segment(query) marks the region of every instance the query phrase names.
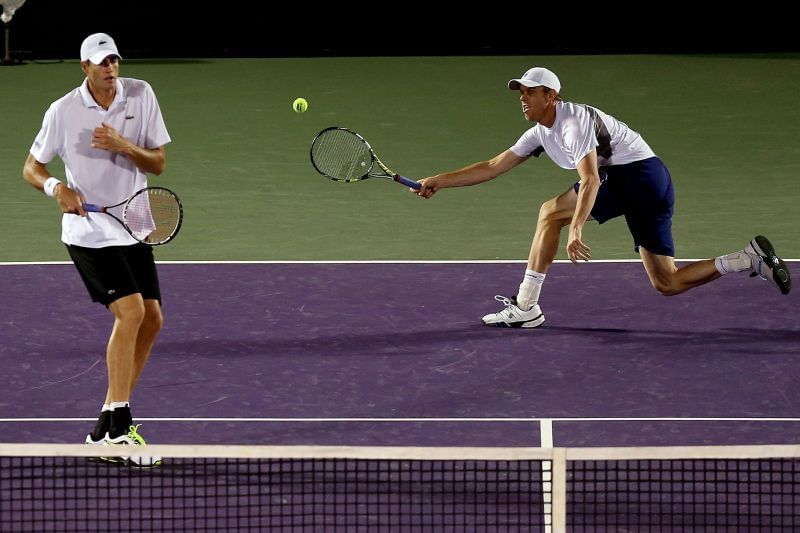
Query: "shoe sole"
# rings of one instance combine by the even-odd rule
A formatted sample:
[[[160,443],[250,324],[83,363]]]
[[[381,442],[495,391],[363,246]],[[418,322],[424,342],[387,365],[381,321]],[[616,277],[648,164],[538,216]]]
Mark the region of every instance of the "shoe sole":
[[[159,459],[150,464],[141,464],[137,463],[128,457],[120,456],[112,456],[110,457],[89,457],[88,460],[95,463],[100,462],[112,464],[131,468],[144,469],[158,468],[163,465],[163,460]]]
[[[156,460],[151,464],[139,464],[137,463],[129,457],[123,456],[92,456],[86,458],[90,462],[101,462],[134,468],[155,468],[161,466],[164,461],[160,458]],[[88,435],[85,441],[87,445],[106,445],[105,439],[98,441],[93,440]]]
[[[124,466],[131,468],[144,469],[149,469],[161,467],[163,463],[163,459],[159,459],[155,461],[151,464],[139,464],[135,462],[128,458],[125,458]]]
[[[501,322],[491,323],[483,322],[484,325],[492,327],[513,328],[535,328],[541,326],[545,322],[545,318],[543,314],[542,314],[537,317],[528,321],[523,322],[511,323]]]
[[[161,467],[163,463],[163,460],[158,460],[151,464],[139,464],[126,457],[115,457],[88,457],[87,460],[93,463],[105,463],[124,467],[140,469],[149,469]]]
[[[750,243],[754,249],[764,260],[772,272],[774,281],[777,285],[782,294],[787,295],[791,290],[791,275],[789,270],[784,261],[776,255],[773,247],[770,242],[766,237],[759,235],[754,238]]]
[[[102,462],[107,463],[116,464],[120,464],[124,462],[123,458],[119,457],[109,457],[91,456],[87,457],[87,461],[94,463]],[[87,435],[85,442],[85,444],[93,446],[101,446],[105,445],[105,440],[104,438],[97,441],[92,440],[90,435]]]

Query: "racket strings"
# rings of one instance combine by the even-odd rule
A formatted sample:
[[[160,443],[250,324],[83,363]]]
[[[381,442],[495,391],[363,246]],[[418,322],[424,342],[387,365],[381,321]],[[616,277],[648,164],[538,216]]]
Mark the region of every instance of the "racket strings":
[[[126,225],[137,240],[154,244],[164,243],[172,238],[179,228],[182,220],[182,209],[179,201],[173,192],[155,187],[141,191],[128,202],[124,215]]]
[[[362,139],[352,132],[345,130],[332,129],[320,134],[317,138],[312,148],[312,160],[319,171],[327,176],[340,181],[353,181],[363,178],[372,168],[372,155],[368,146]]]

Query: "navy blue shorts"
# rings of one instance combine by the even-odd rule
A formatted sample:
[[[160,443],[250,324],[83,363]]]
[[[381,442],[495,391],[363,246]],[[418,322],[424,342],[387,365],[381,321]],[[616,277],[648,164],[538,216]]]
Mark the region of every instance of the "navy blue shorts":
[[[158,276],[151,246],[146,244],[137,244],[128,246],[114,246],[99,248],[89,248],[71,245],[67,245],[68,251],[93,301],[103,304],[107,306],[118,299],[132,294],[141,293],[143,299],[154,299],[161,302],[161,296]]]
[[[663,162],[657,156],[643,160],[623,165],[599,167],[601,183],[595,203],[591,211],[591,216],[601,224],[613,218],[624,215],[633,239],[637,253],[640,246],[655,254],[674,257],[675,252],[671,229],[674,206],[674,190],[670,174]],[[579,182],[574,185],[575,192],[579,191]]]

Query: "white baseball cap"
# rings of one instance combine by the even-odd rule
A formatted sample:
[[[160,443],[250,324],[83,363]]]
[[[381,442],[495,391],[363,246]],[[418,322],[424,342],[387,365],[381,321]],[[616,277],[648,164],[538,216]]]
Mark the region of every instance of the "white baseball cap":
[[[515,79],[511,79],[508,83],[509,89],[518,90],[520,86],[531,87],[543,86],[554,90],[560,93],[561,85],[559,79],[552,71],[542,67],[533,67],[526,72],[521,78]]]
[[[105,58],[111,55],[115,55],[121,59],[121,57],[114,41],[108,34],[102,33],[95,33],[85,38],[81,46],[80,53],[81,61],[90,61],[94,64],[101,64]]]

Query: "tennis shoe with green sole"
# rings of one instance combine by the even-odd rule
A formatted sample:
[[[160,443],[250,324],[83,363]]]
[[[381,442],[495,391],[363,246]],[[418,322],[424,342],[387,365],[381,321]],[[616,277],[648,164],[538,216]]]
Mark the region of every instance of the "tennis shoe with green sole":
[[[782,294],[787,295],[791,289],[791,274],[785,262],[777,256],[773,247],[769,240],[762,235],[758,235],[745,247],[744,252],[750,257],[752,270],[751,277],[757,276],[769,281],[776,285]]]
[[[110,462],[118,462],[132,467],[147,468],[156,467],[162,465],[162,458],[158,456],[151,456],[140,454],[135,455],[112,457],[104,457],[103,460]],[[131,425],[127,434],[112,438],[107,434],[103,444],[110,446],[133,446],[142,448],[146,446],[145,440],[138,432],[139,425]],[[131,449],[131,451],[140,451]]]
[[[515,297],[508,298],[497,294],[494,299],[504,304],[506,308],[499,312],[485,315],[482,319],[483,324],[494,327],[523,328],[534,328],[540,326],[545,322],[545,318],[538,304],[528,310],[524,310],[518,307]]]

